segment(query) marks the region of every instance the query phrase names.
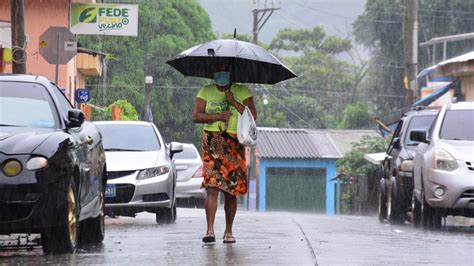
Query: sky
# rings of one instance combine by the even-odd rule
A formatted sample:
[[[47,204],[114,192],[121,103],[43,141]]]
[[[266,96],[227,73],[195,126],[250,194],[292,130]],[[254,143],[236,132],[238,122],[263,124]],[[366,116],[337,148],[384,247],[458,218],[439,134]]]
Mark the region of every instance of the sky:
[[[328,35],[335,35],[342,38],[350,38],[352,30],[352,23],[363,11],[366,0],[267,0],[197,0],[208,13],[211,19],[213,31],[218,34],[225,33],[232,33],[235,27],[237,29],[237,33],[241,32],[252,35],[252,29],[253,21],[252,10],[257,7],[261,8],[265,8],[265,1],[267,7],[280,7],[280,9],[275,11],[262,29],[259,34],[259,41],[269,44],[278,31],[283,28],[312,28],[317,25],[322,25]]]

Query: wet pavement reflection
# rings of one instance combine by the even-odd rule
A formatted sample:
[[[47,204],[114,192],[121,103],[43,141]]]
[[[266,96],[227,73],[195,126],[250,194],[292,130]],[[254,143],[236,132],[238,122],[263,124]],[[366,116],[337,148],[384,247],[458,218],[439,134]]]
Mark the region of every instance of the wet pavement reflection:
[[[132,265],[244,265],[267,264],[296,265],[361,264],[441,264],[474,265],[474,228],[450,222],[441,231],[433,232],[415,229],[410,225],[394,226],[387,224],[380,224],[375,217],[345,216],[333,216],[287,213],[260,213],[241,211],[237,213],[234,234],[238,242],[234,244],[222,244],[222,236],[225,225],[223,211],[219,209],[216,221],[216,244],[203,244],[201,240],[205,227],[205,218],[203,209],[191,209],[179,208],[176,224],[164,225],[156,224],[154,214],[142,213],[135,218],[122,217],[106,219],[106,237],[103,244],[78,247],[76,254],[44,256],[38,240],[39,235],[32,235],[28,238],[24,235],[0,236],[0,264],[51,264],[72,265],[81,264]],[[14,245],[16,240],[20,240],[20,247]]]

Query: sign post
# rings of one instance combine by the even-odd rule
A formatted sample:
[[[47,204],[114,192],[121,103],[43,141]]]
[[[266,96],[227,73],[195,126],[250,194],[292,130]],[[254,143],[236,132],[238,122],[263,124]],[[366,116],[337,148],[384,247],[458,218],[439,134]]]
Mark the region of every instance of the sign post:
[[[39,52],[48,63],[56,65],[55,74],[55,83],[58,84],[59,64],[66,64],[76,55],[77,51],[77,43],[73,34],[65,27],[50,27],[40,36],[39,45]]]

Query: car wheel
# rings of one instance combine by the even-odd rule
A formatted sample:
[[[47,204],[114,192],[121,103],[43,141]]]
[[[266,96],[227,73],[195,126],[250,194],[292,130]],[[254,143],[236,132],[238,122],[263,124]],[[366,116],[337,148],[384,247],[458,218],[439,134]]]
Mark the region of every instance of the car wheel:
[[[60,226],[45,228],[41,234],[41,241],[44,253],[51,254],[72,253],[74,250],[78,242],[78,232],[79,228],[78,223],[79,206],[74,178],[70,178],[70,181],[67,192],[63,196],[64,200],[67,204],[58,211],[57,216],[60,222]]]
[[[426,200],[423,186],[422,185],[421,194],[421,225],[422,223],[424,229],[440,229],[441,225],[441,216],[437,213],[436,209],[432,207],[428,204]]]
[[[80,223],[80,237],[79,239],[81,244],[91,244],[100,243],[103,241],[105,234],[105,197],[103,185],[101,184],[99,195],[99,215],[94,218],[90,218],[85,220]]]
[[[378,215],[379,221],[383,223],[384,221],[387,217],[387,197],[386,192],[385,179],[381,179],[380,182],[379,190],[378,195]]]
[[[420,227],[420,226],[422,222],[422,203],[416,198],[415,193],[413,193],[412,198],[412,221],[413,225],[417,228]]]
[[[387,200],[387,216],[390,222],[394,224],[403,224],[405,220],[405,211],[404,211],[402,206],[404,201],[401,198],[401,194],[399,190],[397,185],[396,178],[392,176],[390,182],[389,190],[387,194],[388,199]]]
[[[168,224],[173,223],[176,219],[176,204],[174,204],[173,207],[169,208],[158,208],[156,212],[156,222],[160,224]]]

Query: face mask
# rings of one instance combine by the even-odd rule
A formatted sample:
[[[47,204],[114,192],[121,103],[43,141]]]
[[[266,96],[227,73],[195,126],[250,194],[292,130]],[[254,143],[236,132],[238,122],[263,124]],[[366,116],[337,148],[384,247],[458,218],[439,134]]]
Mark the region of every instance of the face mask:
[[[213,78],[217,85],[221,86],[225,86],[229,84],[230,82],[230,72],[217,72],[213,74]]]

